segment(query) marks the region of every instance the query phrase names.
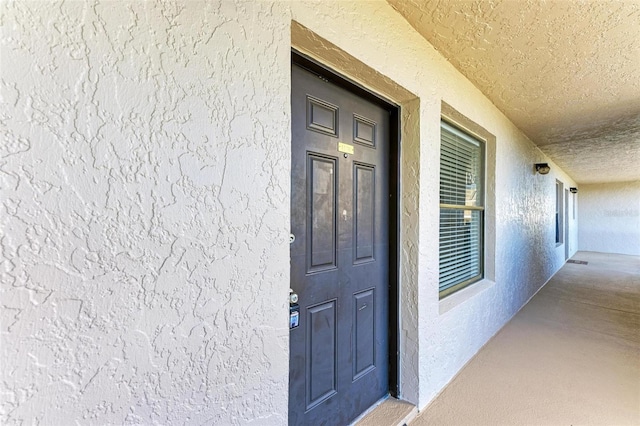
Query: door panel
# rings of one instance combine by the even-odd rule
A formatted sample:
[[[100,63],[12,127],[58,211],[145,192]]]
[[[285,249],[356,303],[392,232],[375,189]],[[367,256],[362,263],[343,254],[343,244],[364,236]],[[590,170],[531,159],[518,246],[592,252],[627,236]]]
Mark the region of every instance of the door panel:
[[[307,309],[307,344],[308,344],[306,361],[307,397],[307,410],[312,408],[336,393],[337,375],[337,344],[336,301],[333,300]]]
[[[358,143],[375,147],[375,135],[376,123],[358,115],[354,114],[354,141]]]
[[[296,237],[291,246],[291,288],[299,295],[300,325],[290,331],[290,370],[289,423],[317,425],[347,424],[381,398],[388,393],[388,339],[389,207],[389,111],[382,108],[293,64],[292,69],[292,130],[291,231]],[[339,143],[352,147],[352,154],[339,151]]]
[[[333,136],[338,136],[338,107],[322,100],[307,95],[307,126],[309,130],[313,130]]]
[[[375,168],[371,166],[358,164],[354,164],[354,175],[355,215],[354,219],[355,229],[354,241],[355,239],[355,261],[358,262],[373,260],[374,254],[373,247],[374,235],[375,195]]]
[[[375,365],[374,357],[375,353],[375,334],[374,313],[375,309],[374,302],[374,289],[370,289],[354,295],[354,303],[353,307],[354,313],[354,326],[355,332],[353,353],[356,355],[353,363],[354,369],[354,381],[370,371]]]
[[[307,221],[307,233],[310,245],[307,249],[308,257],[308,272],[315,272],[328,269],[335,268],[337,255],[336,250],[336,188],[336,159],[320,156],[316,154],[308,154],[307,181],[307,199],[309,203],[307,207],[308,216]]]

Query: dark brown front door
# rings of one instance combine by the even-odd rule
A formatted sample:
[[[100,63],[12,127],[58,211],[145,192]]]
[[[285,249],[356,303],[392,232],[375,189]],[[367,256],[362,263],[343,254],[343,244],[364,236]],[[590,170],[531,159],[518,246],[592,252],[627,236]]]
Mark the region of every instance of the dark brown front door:
[[[389,391],[388,370],[389,180],[389,111],[354,94],[296,65],[292,65],[292,164],[291,231],[295,238],[291,245],[291,287],[299,297],[299,326],[290,330],[290,366],[289,425],[347,424]]]

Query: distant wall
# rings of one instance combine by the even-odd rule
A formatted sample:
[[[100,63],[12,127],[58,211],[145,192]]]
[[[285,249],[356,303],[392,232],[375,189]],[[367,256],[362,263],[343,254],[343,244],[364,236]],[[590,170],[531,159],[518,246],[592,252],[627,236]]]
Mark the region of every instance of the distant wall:
[[[640,255],[640,181],[628,182],[584,185],[580,185],[578,196],[579,250],[636,255]]]

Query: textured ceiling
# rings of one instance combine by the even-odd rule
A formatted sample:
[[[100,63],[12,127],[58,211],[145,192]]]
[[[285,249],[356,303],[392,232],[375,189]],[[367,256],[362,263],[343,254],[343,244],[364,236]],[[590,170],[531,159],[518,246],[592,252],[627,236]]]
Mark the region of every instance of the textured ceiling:
[[[536,144],[578,183],[589,183],[640,180],[640,0],[615,1],[591,0],[485,0],[481,1],[459,0],[426,1],[412,0],[387,0],[393,7],[461,72],[468,78]]]

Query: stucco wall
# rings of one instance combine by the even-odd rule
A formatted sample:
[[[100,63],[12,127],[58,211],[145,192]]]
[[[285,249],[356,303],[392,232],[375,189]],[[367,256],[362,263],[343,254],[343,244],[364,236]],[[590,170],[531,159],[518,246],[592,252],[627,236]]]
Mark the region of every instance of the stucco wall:
[[[590,251],[636,255],[640,255],[640,181],[628,182],[580,185],[578,194],[579,240],[579,249],[583,251]]]
[[[255,2],[133,2],[2,2],[2,126],[2,214],[2,294],[1,391],[0,423],[82,424],[182,424],[287,423],[288,331],[287,327],[289,187],[289,19],[286,4]]]
[[[292,6],[292,18],[309,29],[417,96],[420,101],[420,141],[419,186],[413,197],[418,200],[419,212],[403,211],[402,220],[417,221],[419,242],[418,257],[415,267],[418,282],[401,282],[403,288],[417,288],[418,330],[402,330],[407,343],[416,338],[417,348],[402,346],[404,352],[416,350],[418,395],[405,395],[422,408],[433,398],[486,341],[502,327],[519,309],[564,263],[564,245],[555,246],[555,180],[560,179],[567,186],[575,186],[574,182],[551,162],[552,172],[545,176],[534,174],[533,163],[549,161],[500,111],[426,42],[396,13],[385,2],[294,2]],[[495,192],[495,258],[486,260],[495,264],[495,279],[456,294],[454,302],[438,300],[438,254],[439,126],[442,100],[496,137],[495,178],[489,190]],[[576,227],[570,224],[572,254],[575,250],[577,236]],[[377,86],[370,82],[362,81],[367,86]]]
[[[548,176],[535,175],[532,163],[549,160],[471,84],[445,60],[385,2],[186,2],[176,3],[5,3],[2,7],[2,209],[2,373],[0,418],[4,423],[33,422],[157,423],[284,424],[287,416],[288,339],[286,302],[289,285],[290,64],[291,18],[416,96],[414,100],[396,99],[416,115],[410,130],[419,132],[418,161],[402,177],[419,181],[404,183],[402,220],[416,237],[400,284],[412,298],[412,319],[402,335],[406,369],[418,374],[402,375],[404,395],[423,408],[495,332],[533,295],[564,262],[564,247],[555,247],[554,233],[555,178],[575,186],[554,164]],[[489,187],[495,195],[495,252],[493,277],[445,302],[438,301],[438,197],[439,121],[443,101],[496,137],[495,177]]]

